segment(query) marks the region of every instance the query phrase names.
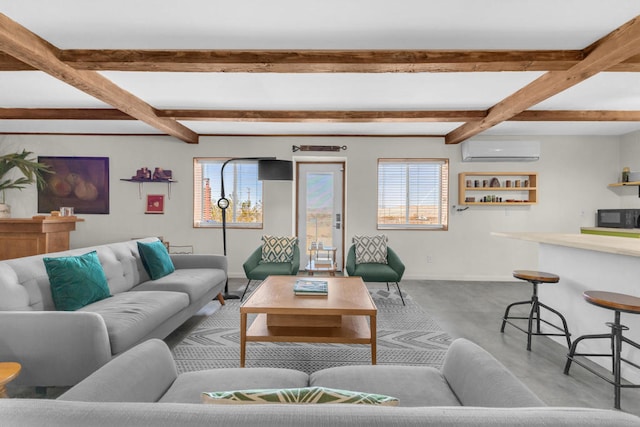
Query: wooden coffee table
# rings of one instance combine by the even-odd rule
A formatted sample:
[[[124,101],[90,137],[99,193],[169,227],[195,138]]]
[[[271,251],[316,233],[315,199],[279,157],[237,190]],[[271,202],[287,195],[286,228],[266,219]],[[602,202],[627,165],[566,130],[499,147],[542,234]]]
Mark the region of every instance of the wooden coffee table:
[[[370,344],[372,364],[376,364],[376,321],[377,309],[361,277],[323,277],[328,283],[328,296],[298,296],[294,294],[293,287],[298,276],[269,276],[251,295],[240,308],[241,323],[240,328],[240,366],[244,368],[245,362],[247,341],[264,342],[300,342]],[[247,331],[247,316],[250,313],[258,314]]]

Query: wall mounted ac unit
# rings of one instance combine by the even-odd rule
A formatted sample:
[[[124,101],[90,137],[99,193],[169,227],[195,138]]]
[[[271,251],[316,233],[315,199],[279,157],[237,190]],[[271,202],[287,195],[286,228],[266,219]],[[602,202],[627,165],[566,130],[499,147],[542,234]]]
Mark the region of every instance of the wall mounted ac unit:
[[[468,140],[461,143],[462,159],[463,162],[511,162],[534,161],[539,160],[540,154],[540,142],[531,140]]]

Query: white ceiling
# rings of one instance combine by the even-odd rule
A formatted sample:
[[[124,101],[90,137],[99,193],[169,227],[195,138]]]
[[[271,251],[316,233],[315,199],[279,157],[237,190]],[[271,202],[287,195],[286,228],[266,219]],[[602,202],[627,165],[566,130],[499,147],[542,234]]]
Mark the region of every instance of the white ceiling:
[[[189,0],[180,2],[161,0],[112,0],[105,2],[78,0],[0,0],[0,11],[60,49],[512,49],[583,49],[640,13],[640,1],[636,0],[274,0]],[[535,72],[327,74],[112,72],[100,73],[157,109],[355,110],[485,110],[544,73]],[[287,123],[180,121],[198,134],[314,134],[445,135],[463,123]],[[597,75],[531,108],[550,110],[640,110],[640,73],[610,72]],[[0,71],[0,107],[111,108],[106,104],[40,71]],[[161,132],[138,121],[39,120],[0,120],[0,133],[71,133],[156,134]],[[482,133],[505,135],[618,135],[640,130],[640,122],[513,122],[505,122]]]

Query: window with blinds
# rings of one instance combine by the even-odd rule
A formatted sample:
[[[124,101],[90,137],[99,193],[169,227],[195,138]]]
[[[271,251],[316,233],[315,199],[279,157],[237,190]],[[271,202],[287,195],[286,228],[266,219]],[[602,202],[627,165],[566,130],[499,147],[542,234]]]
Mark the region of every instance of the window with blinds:
[[[447,230],[448,226],[448,159],[378,159],[378,204],[377,221],[378,229],[424,229]]]
[[[247,228],[262,228],[262,182],[258,180],[258,165],[256,161],[239,161],[229,162],[224,169],[225,196],[230,201],[229,206],[226,210],[226,227]],[[227,158],[194,158],[194,211],[193,221],[194,227],[222,227],[222,210],[217,206],[217,202],[221,195],[221,167]]]

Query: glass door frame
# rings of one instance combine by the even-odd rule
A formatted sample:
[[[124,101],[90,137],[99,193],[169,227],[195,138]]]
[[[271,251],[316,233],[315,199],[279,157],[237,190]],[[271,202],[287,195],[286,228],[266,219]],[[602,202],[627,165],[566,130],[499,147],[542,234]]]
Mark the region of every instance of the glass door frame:
[[[317,164],[338,165],[341,167],[342,179],[342,194],[340,220],[341,247],[339,248],[341,253],[341,263],[337,267],[337,271],[342,272],[346,261],[345,242],[345,231],[346,217],[345,213],[346,203],[346,160],[330,158],[325,159],[327,160],[312,159],[295,159],[295,232],[299,237],[300,229],[299,218],[300,214],[299,209],[300,181],[300,165],[307,164]],[[308,247],[304,248],[300,247],[300,251],[308,254]],[[306,264],[304,267],[301,261],[301,269],[306,268]],[[301,254],[301,260],[306,258]],[[335,217],[334,219],[334,228],[335,226]]]

